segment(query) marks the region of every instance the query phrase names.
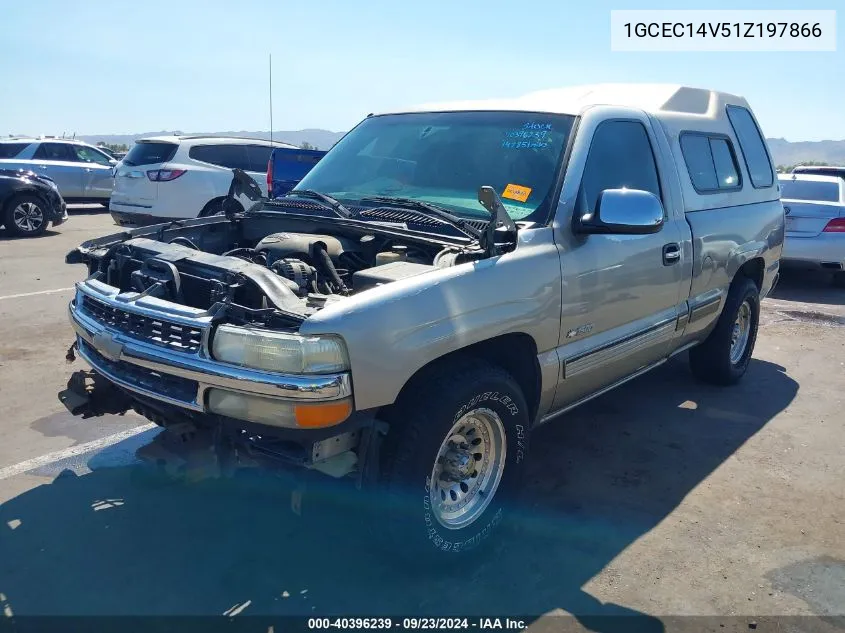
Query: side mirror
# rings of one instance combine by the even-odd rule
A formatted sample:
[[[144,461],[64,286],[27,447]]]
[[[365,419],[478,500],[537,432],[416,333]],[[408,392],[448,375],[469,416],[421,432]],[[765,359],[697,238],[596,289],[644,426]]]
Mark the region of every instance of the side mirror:
[[[660,201],[654,194],[643,190],[623,189],[608,189],[602,191],[599,195],[595,211],[586,213],[576,220],[574,228],[575,232],[581,234],[652,234],[660,231],[664,223],[664,210]]]

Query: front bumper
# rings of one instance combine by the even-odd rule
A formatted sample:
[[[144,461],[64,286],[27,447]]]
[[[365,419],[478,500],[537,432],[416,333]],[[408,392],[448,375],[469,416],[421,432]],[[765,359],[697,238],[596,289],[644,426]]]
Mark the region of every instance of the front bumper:
[[[196,412],[208,413],[206,398],[209,389],[215,388],[278,399],[282,402],[307,403],[324,402],[349,398],[352,392],[349,373],[307,376],[284,375],[230,365],[212,359],[206,351],[211,327],[211,317],[203,311],[149,297],[139,298],[136,292],[119,293],[118,289],[94,280],[77,283],[76,297],[69,307],[69,318],[76,332],[79,354],[99,373],[119,387],[146,398]],[[140,338],[138,332],[151,332],[151,337]]]
[[[56,193],[48,199],[49,209],[49,217],[47,218],[52,224],[52,226],[57,226],[65,222],[68,218],[67,206],[64,200],[60,195]]]

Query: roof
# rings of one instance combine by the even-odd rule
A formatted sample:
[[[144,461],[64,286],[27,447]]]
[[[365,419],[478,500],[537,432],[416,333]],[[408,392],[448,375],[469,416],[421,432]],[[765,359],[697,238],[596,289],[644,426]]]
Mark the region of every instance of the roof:
[[[168,135],[145,137],[137,140],[140,141],[148,141],[167,142],[177,144],[185,140],[213,140],[224,144],[237,143],[245,141],[261,144],[271,145],[271,142],[267,139],[248,137],[222,136],[213,135]],[[292,148],[296,148],[297,146],[281,141],[273,141],[272,142],[272,147]]]
[[[829,173],[832,175],[838,175],[845,174],[845,165],[798,165],[793,168],[792,172],[797,174],[807,172],[805,171],[810,171],[822,173]]]
[[[28,143],[43,142],[58,142],[93,146],[93,145],[83,140],[63,137],[47,136],[41,136],[39,137],[8,137],[0,138],[0,142],[9,142],[20,143],[24,142]]]
[[[648,84],[606,83],[563,87],[532,92],[518,97],[486,100],[471,100],[421,104],[410,108],[405,112],[486,110],[533,111],[577,115],[587,108],[598,105],[605,105],[635,108],[654,114],[663,113],[673,113],[714,116],[722,104],[730,103],[747,107],[746,101],[741,97],[718,91],[672,84]]]
[[[826,182],[830,182],[838,184],[843,180],[840,176],[834,175],[823,175],[799,173],[782,173],[777,175],[779,180],[796,180],[805,181]]]

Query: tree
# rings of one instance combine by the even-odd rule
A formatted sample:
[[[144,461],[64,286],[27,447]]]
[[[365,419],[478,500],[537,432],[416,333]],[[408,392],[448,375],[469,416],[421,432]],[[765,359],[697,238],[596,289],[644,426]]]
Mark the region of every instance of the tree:
[[[129,147],[125,144],[109,144],[104,142],[100,142],[96,144],[99,147],[103,147],[114,152],[128,152]]]
[[[317,148],[306,141],[301,143],[300,148],[306,150],[313,150],[317,149]]]

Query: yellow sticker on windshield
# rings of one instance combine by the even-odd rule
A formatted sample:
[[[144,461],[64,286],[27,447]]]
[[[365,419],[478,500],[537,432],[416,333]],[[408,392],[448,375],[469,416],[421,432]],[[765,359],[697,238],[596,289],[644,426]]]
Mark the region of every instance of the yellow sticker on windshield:
[[[503,192],[502,197],[522,202],[526,202],[532,190],[532,188],[514,184],[508,184]]]

